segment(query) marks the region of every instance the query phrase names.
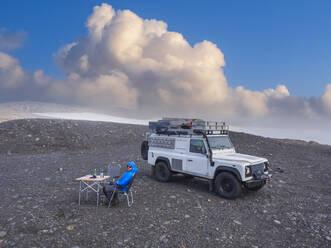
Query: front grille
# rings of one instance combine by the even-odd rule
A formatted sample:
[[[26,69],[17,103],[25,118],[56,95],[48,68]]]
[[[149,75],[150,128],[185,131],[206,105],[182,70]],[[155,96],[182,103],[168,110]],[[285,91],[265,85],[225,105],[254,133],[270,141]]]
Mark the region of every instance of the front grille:
[[[261,164],[252,165],[251,168],[251,175],[255,178],[257,178],[262,177],[260,176],[264,174],[265,165],[264,163],[259,163]]]

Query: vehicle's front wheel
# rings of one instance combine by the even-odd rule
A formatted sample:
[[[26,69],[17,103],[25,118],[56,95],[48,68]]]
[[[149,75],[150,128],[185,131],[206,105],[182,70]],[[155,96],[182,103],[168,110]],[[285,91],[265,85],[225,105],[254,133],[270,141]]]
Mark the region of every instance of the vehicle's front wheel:
[[[170,178],[172,173],[171,172],[168,168],[167,164],[165,162],[161,161],[157,162],[157,163],[155,167],[155,176],[158,181],[165,182],[169,181]]]
[[[234,175],[228,172],[223,172],[219,174],[218,174],[215,180],[215,187],[216,193],[222,197],[229,199],[234,199],[238,197],[240,195],[241,191],[241,185],[237,179]]]

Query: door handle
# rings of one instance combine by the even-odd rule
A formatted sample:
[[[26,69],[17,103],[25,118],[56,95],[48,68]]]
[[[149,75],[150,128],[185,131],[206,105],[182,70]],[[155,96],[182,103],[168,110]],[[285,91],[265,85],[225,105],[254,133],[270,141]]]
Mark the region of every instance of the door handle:
[[[189,162],[193,162],[194,161],[190,159],[186,160]]]

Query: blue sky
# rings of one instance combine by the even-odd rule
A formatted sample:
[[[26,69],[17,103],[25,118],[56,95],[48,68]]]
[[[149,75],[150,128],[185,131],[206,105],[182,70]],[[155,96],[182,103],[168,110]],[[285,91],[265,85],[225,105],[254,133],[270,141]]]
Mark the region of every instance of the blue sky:
[[[62,74],[55,64],[52,56],[62,45],[70,43],[87,34],[85,25],[87,17],[91,14],[94,6],[103,2],[109,3],[116,9],[129,9],[143,18],[162,20],[168,24],[168,30],[181,33],[192,44],[204,40],[208,40],[216,44],[224,54],[226,63],[224,71],[230,86],[234,87],[241,85],[250,90],[261,90],[275,87],[279,84],[285,84],[292,95],[311,97],[322,95],[327,84],[331,83],[331,1],[204,1],[127,1],[123,0],[109,1],[80,0],[70,1],[59,0],[55,1],[35,0],[31,1],[21,1],[1,0],[0,5],[0,28],[4,28],[11,32],[24,31],[28,34],[24,47],[8,53],[19,59],[22,67],[31,72],[41,68],[44,72],[58,77]]]

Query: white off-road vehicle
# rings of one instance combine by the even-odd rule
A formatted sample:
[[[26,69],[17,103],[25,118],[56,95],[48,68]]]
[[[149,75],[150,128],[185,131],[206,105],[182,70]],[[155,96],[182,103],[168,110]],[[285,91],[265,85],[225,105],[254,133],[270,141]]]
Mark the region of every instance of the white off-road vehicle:
[[[141,144],[141,155],[152,167],[152,174],[158,180],[162,182],[167,182],[173,173],[181,173],[189,177],[198,177],[208,179],[209,181],[210,190],[214,190],[222,197],[233,199],[239,196],[243,187],[255,191],[261,189],[271,178],[269,171],[270,166],[267,159],[244,154],[236,153],[235,149],[232,144],[229,137],[229,127],[223,122],[210,122],[194,119],[162,118],[162,120],[149,123],[150,132],[146,134],[147,139]]]

